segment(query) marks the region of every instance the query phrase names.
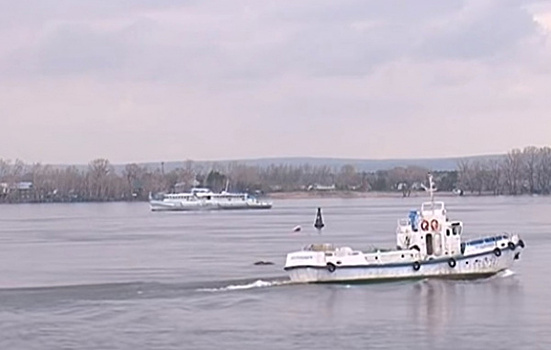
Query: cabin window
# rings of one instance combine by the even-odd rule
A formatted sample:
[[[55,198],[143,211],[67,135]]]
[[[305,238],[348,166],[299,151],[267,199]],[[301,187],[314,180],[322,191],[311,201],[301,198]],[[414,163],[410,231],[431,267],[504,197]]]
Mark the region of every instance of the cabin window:
[[[446,235],[449,236],[450,236],[450,229],[447,229],[446,231]]]

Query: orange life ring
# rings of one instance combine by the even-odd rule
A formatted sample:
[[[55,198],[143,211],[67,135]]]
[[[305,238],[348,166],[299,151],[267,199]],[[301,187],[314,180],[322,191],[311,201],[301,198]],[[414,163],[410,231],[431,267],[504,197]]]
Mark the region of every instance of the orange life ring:
[[[431,228],[433,231],[437,231],[439,227],[439,223],[438,220],[434,219],[431,222]]]
[[[427,220],[423,220],[420,226],[422,227],[420,228],[424,231],[427,231],[429,227],[429,222]]]

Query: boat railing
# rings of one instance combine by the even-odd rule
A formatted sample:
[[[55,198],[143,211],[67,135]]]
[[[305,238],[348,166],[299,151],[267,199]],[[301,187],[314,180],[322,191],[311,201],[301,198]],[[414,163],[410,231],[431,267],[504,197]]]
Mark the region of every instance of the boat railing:
[[[411,220],[408,218],[402,218],[397,221],[398,222],[398,226],[411,226]]]
[[[426,202],[422,204],[421,209],[421,215],[424,216],[430,216],[434,215],[441,216],[446,216],[446,211],[444,202]]]
[[[413,228],[412,221],[408,218],[402,218],[397,221],[397,233],[405,233],[409,232],[414,229]]]
[[[353,251],[354,252],[352,248],[348,247],[339,247],[335,249],[335,255],[340,256],[352,255]]]
[[[334,251],[335,249],[335,247],[331,244],[326,243],[323,243],[319,244],[311,244],[305,247],[304,250],[309,251]]]
[[[507,234],[502,234],[502,235],[480,238],[467,241],[462,243],[462,245],[469,246],[475,246],[491,244],[497,244],[500,240],[509,238]]]
[[[149,199],[150,201],[152,200],[161,201],[165,199],[166,193],[162,192],[152,193],[150,191],[149,195]]]

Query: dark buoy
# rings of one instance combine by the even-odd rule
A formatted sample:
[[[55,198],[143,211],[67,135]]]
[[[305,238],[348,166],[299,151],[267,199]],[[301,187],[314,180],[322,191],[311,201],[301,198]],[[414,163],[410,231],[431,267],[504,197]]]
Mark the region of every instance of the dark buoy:
[[[317,211],[316,217],[315,221],[314,226],[317,230],[321,230],[325,225],[324,225],[321,212],[321,208],[318,208]]]

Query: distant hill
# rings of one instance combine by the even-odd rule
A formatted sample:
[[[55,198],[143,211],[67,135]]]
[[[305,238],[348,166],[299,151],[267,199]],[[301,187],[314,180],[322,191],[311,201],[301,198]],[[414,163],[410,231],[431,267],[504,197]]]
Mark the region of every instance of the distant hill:
[[[354,165],[358,171],[372,172],[380,170],[387,170],[395,167],[416,166],[423,167],[435,171],[445,171],[456,170],[458,164],[461,160],[476,161],[481,161],[500,158],[504,155],[485,155],[480,156],[444,158],[410,159],[383,159],[385,160],[363,159],[300,157],[268,158],[213,161],[193,161],[194,165],[198,165],[207,168],[217,165],[222,167],[233,163],[238,164],[242,164],[250,166],[267,167],[271,165],[284,165],[297,166],[307,164],[313,166],[329,166],[337,169],[345,165]],[[184,166],[185,161],[181,162],[165,162],[164,167],[165,173]],[[138,165],[145,166],[151,169],[160,168],[161,162],[153,163],[142,163]],[[114,164],[117,171],[124,169],[124,165]]]

